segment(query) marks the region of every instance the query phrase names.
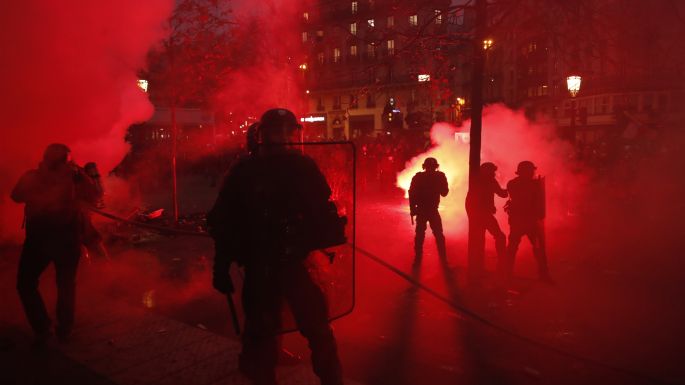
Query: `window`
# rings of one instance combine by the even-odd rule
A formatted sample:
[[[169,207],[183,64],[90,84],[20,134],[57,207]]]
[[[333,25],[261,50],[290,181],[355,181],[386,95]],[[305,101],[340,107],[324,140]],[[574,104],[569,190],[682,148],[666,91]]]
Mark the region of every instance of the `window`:
[[[353,35],[357,35],[357,23],[355,22],[350,24],[350,33]]]
[[[350,96],[350,100],[349,104],[350,108],[354,109],[358,108],[358,97],[355,95],[351,94]]]
[[[410,26],[418,26],[418,15],[413,15],[409,16],[409,22]]]
[[[395,54],[395,47],[394,40],[389,40],[387,41],[387,45],[388,55],[390,56]]]
[[[319,52],[317,55],[317,59],[320,64],[323,64],[325,59],[324,54],[323,52]]]
[[[351,1],[351,12],[352,14],[356,14],[358,11],[358,3],[357,1],[353,1],[352,3]]]
[[[306,32],[302,32],[302,42],[307,42],[308,40],[308,33]]]
[[[336,63],[340,62],[341,52],[339,48],[334,48],[333,53],[333,62]]]
[[[318,30],[316,33],[317,37],[323,37],[324,35],[324,31],[322,30]]]
[[[394,16],[388,16],[387,21],[387,27],[389,27],[389,28],[394,26]]]
[[[443,17],[442,15],[442,11],[437,9],[433,12],[435,13],[435,17],[434,20],[436,25],[438,25],[442,24]]]
[[[458,25],[462,25],[464,24],[465,14],[465,9],[463,8],[459,8],[461,9],[457,9],[453,17],[451,20],[452,23]]]
[[[369,93],[367,94],[366,103],[366,107],[369,108],[375,108],[376,104],[375,100],[375,96],[371,93]]]
[[[372,44],[367,44],[367,56],[370,58],[374,58],[376,55],[376,47]]]
[[[303,18],[306,22],[307,21],[309,20],[309,16],[308,12],[304,12],[303,14]]]
[[[333,99],[333,109],[341,109],[341,98],[339,95],[335,95]]]
[[[368,27],[372,28],[375,27],[375,20],[373,19],[368,19],[367,21]]]
[[[356,57],[358,53],[356,45],[352,45],[351,47],[350,45],[350,56],[355,57]]]

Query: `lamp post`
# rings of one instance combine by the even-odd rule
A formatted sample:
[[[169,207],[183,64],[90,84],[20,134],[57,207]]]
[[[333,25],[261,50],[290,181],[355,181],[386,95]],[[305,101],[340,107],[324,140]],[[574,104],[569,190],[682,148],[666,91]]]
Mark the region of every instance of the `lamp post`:
[[[473,192],[476,186],[480,164],[483,99],[483,84],[485,68],[486,52],[492,45],[492,40],[487,38],[487,0],[476,0],[475,7],[475,34],[473,44],[473,66],[470,101],[471,107],[471,119],[469,153],[469,193]],[[484,237],[480,236],[482,228],[478,222],[469,217],[468,240],[468,268],[469,280],[475,283],[480,281],[484,272],[484,256],[485,246]]]
[[[574,98],[576,97],[580,90],[582,78],[578,75],[569,75],[566,79],[567,88],[572,98]],[[575,136],[576,120],[576,112],[577,112],[575,100],[572,99],[571,102],[570,119],[569,138],[572,142]]]
[[[566,78],[567,88],[572,97],[575,97],[578,93],[580,89],[582,80],[581,76],[577,75],[571,75]]]

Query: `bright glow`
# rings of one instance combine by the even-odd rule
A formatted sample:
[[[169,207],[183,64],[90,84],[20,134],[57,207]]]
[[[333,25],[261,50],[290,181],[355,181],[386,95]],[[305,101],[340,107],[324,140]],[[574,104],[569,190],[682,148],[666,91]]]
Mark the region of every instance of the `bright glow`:
[[[306,90],[305,93],[308,94],[310,93],[310,90]]]
[[[459,143],[468,144],[470,143],[470,132],[455,132],[454,137],[455,141]]]
[[[458,105],[463,106],[465,103],[466,102],[464,98],[458,97],[456,100]]]
[[[499,181],[503,186],[514,177],[517,164],[523,159],[533,160],[541,173],[548,175],[548,197],[548,209],[547,226],[555,226],[568,221],[567,212],[568,202],[576,200],[581,192],[585,176],[577,174],[565,159],[574,152],[573,147],[563,140],[556,139],[556,127],[550,124],[529,121],[523,112],[511,110],[503,105],[495,104],[485,108],[483,112],[483,126],[489,128],[483,131],[481,155],[482,161],[491,161],[498,166],[500,174]],[[413,176],[422,169],[421,164],[429,156],[437,159],[440,166],[439,170],[445,173],[449,184],[449,195],[440,201],[440,209],[445,230],[454,234],[465,234],[467,223],[464,202],[468,188],[469,140],[470,121],[466,120],[461,129],[445,123],[435,123],[431,130],[432,147],[426,152],[416,156],[405,164],[405,169],[397,175],[397,185],[407,191]],[[500,224],[506,227],[507,219],[506,214],[502,208],[506,200],[497,198],[495,202],[497,209],[496,215]]]
[[[455,136],[454,128],[450,125],[446,123],[435,123],[431,130],[431,141],[434,147],[424,153],[419,155],[407,163],[405,169],[397,175],[397,186],[401,188],[405,191],[405,197],[408,197],[408,190],[413,176],[418,172],[422,171],[422,164],[426,157],[435,157],[438,161],[440,165],[440,171],[444,172],[450,185],[450,190],[458,185],[462,185],[468,176],[468,144],[461,142],[455,140]]]
[[[493,40],[491,39],[487,39],[483,40],[483,49],[486,50],[490,48],[493,44]]]
[[[148,92],[148,81],[144,79],[138,79],[137,82],[137,86],[145,92]]]
[[[309,117],[300,118],[300,121],[303,122],[309,122],[307,123],[316,122],[321,122],[325,121],[325,117],[321,116],[307,116]]]
[[[418,82],[426,82],[430,81],[430,75],[428,74],[419,74],[418,77]]]
[[[308,64],[304,63],[299,65],[299,69],[303,70],[307,70],[307,65]]]
[[[567,87],[572,97],[575,97],[578,93],[580,89],[581,85],[581,77],[576,75],[572,75],[567,77]]]

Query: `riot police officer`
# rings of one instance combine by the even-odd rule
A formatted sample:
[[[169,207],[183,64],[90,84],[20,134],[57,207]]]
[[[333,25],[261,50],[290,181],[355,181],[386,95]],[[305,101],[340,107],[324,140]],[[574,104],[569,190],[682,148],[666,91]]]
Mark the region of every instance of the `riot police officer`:
[[[441,217],[438,211],[440,196],[445,197],[449,191],[447,180],[445,174],[438,170],[439,164],[435,158],[429,157],[424,160],[422,165],[423,171],[414,175],[411,182],[409,192],[410,215],[416,218],[415,251],[415,259],[418,260],[422,257],[423,251],[423,246],[427,225],[429,223],[435,238],[439,256],[442,260],[446,259],[446,253],[445,238],[443,232]]]
[[[509,216],[510,232],[508,246],[508,259],[507,272],[510,277],[513,272],[515,257],[522,238],[526,236],[532,244],[534,256],[538,265],[539,278],[543,281],[553,283],[549,273],[545,245],[544,223],[545,213],[545,201],[544,178],[535,178],[536,166],[530,161],[523,161],[518,164],[516,173],[517,177],[507,183],[510,199],[505,208]]]
[[[327,303],[319,286],[313,282],[303,261],[311,250],[312,229],[309,221],[328,206],[331,191],[326,179],[312,159],[282,144],[293,140],[301,128],[292,112],[284,109],[272,109],[264,113],[255,132],[259,144],[250,155],[238,161],[227,173],[215,205],[208,215],[208,225],[215,240],[214,287],[225,294],[233,290],[229,276],[229,266],[234,261],[246,269],[242,297],[246,320],[239,365],[240,370],[256,384],[275,384],[275,368],[279,351],[277,336],[280,327],[281,303],[285,301],[291,309],[300,332],[308,339],[312,354],[313,369],[320,378],[323,385],[342,385],[342,375],[334,335],[329,325]]]
[[[51,321],[38,288],[40,276],[50,263],[54,264],[56,273],[57,293],[57,335],[63,342],[69,335],[74,324],[75,290],[75,280],[81,249],[83,230],[83,200],[89,200],[98,194],[90,177],[70,160],[70,150],[65,144],[52,144],[47,147],[38,169],[28,171],[20,179],[11,193],[11,198],[18,203],[25,203],[25,227],[26,235],[18,267],[17,289],[28,320],[36,336],[36,344],[40,345],[46,342],[51,333]]]
[[[477,260],[470,261],[469,269],[483,270],[484,258],[485,232],[487,231],[493,236],[498,257],[498,269],[501,274],[507,261],[506,250],[506,237],[504,233],[501,229],[494,215],[496,212],[494,201],[495,194],[505,199],[508,195],[506,190],[502,189],[499,183],[496,179],[497,166],[493,163],[489,162],[485,162],[480,167],[479,173],[474,184],[470,188],[466,198],[466,210],[470,221],[471,231],[475,233],[473,240],[476,244],[478,251]],[[475,263],[477,266],[470,265]]]

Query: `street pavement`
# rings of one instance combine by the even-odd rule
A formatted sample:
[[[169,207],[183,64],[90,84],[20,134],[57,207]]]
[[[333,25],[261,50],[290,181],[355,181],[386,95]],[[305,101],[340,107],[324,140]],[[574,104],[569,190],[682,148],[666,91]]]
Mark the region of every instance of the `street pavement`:
[[[599,236],[589,236],[572,227],[552,229],[549,234],[550,261],[556,284],[551,286],[535,281],[535,266],[529,246],[522,246],[513,285],[503,292],[494,288],[492,276],[473,286],[466,279],[466,246],[463,235],[448,232],[448,263],[440,263],[429,233],[422,263],[414,263],[412,252],[412,230],[401,199],[363,201],[358,208],[358,246],[383,259],[433,292],[423,290],[363,255],[357,254],[356,305],[352,314],[333,323],[346,377],[363,384],[628,384],[685,383],[681,360],[685,353],[685,336],[681,329],[685,316],[680,300],[685,293],[677,251],[665,248],[654,254],[637,235],[610,249]],[[209,245],[196,239],[156,237],[145,243],[111,245],[115,261],[108,267],[84,263],[79,275],[79,313],[74,341],[66,346],[52,344],[47,355],[29,351],[29,332],[20,310],[13,285],[18,248],[3,249],[0,261],[0,299],[8,310],[0,316],[0,361],[4,367],[0,383],[17,384],[67,383],[72,384],[186,383],[191,384],[242,383],[234,365],[240,343],[231,329],[225,299],[212,290],[208,269]],[[307,342],[295,332],[283,335],[284,359],[279,369],[280,383],[317,383],[307,362]],[[51,270],[41,284],[49,304],[55,303]],[[486,265],[491,272],[495,267],[494,251],[488,238]],[[463,308],[482,316],[487,322],[472,319]],[[663,244],[676,244],[665,238]]]

